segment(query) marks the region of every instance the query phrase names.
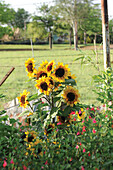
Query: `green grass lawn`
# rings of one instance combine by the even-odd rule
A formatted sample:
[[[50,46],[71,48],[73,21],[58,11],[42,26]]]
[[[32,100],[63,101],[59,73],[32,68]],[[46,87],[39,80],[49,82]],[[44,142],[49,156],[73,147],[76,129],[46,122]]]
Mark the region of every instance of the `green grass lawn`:
[[[98,105],[98,103],[96,100],[96,96],[94,92],[91,91],[95,88],[94,85],[92,78],[93,75],[98,74],[98,71],[91,64],[87,64],[87,63],[81,66],[80,60],[77,61],[73,61],[77,58],[83,56],[83,54],[86,55],[90,56],[95,60],[94,52],[92,50],[74,51],[73,48],[68,45],[58,44],[60,45],[53,45],[53,49],[49,51],[49,46],[47,45],[36,45],[32,47],[35,49],[40,49],[36,51],[34,51],[34,58],[36,62],[36,67],[38,67],[42,61],[49,60],[47,61],[55,60],[56,63],[61,62],[65,63],[63,64],[68,64],[71,71],[77,78],[77,86],[79,90],[81,96],[80,100],[84,103],[89,104],[93,104],[93,103]],[[27,73],[26,73],[24,64],[27,59],[33,57],[32,51],[0,51],[0,81],[10,69],[11,67],[15,67],[15,69],[13,72],[5,82],[0,88],[0,93],[1,93],[7,96],[5,98],[1,100],[0,105],[0,109],[3,109],[3,104],[15,98],[26,89],[30,91],[32,95],[36,90],[34,84],[36,83],[32,82],[32,83],[28,81]],[[29,45],[0,45],[0,49],[7,49],[11,48],[16,49],[29,48],[30,50],[31,46]],[[99,63],[100,70],[104,70],[103,62],[103,58],[102,51],[98,50],[99,56],[98,54],[100,65]],[[112,56],[111,54],[111,58],[113,58]]]

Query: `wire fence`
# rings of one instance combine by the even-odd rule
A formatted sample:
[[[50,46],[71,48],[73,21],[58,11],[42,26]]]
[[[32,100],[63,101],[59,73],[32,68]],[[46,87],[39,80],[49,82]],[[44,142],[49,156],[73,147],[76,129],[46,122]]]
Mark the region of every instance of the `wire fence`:
[[[81,57],[86,55],[87,56],[91,56],[91,58],[94,58],[95,54],[95,48],[91,49],[88,53],[86,51],[82,50],[82,52],[78,50],[76,54],[73,49],[69,48],[71,49],[65,48],[61,49],[58,48],[50,52],[50,50],[41,49],[37,49],[37,51],[35,51],[35,55],[36,63],[35,62],[36,67],[40,66],[40,61],[43,61],[49,58],[49,60],[58,59],[56,60],[64,63],[62,64],[68,64],[69,68],[73,68],[73,74],[78,77],[81,77],[81,80],[78,80],[77,85],[78,90],[80,91],[81,99],[82,102],[86,102],[86,99],[88,104],[95,103],[96,103],[96,97],[97,97],[92,90],[96,88],[95,87],[91,81],[91,76],[95,75],[92,70],[93,66],[91,68],[91,63],[88,64],[87,62],[82,65],[88,69],[86,70],[82,70],[81,67],[81,63],[79,60],[75,62],[73,57]],[[29,82],[27,78],[27,74],[25,72],[25,67],[24,62],[29,58],[28,55],[18,55],[18,51],[11,51],[11,53],[15,53],[15,55],[10,54],[8,50],[9,55],[7,57],[7,52],[0,51],[0,61],[1,59],[0,66],[0,80],[2,77],[2,75],[6,74],[8,69],[12,67],[11,66],[15,67],[15,72],[11,74],[12,78],[6,81],[3,86],[0,87],[0,93],[4,93],[4,94],[8,95],[7,99],[4,101],[7,102],[16,97],[26,88],[29,91],[36,92],[35,86],[33,87]],[[103,52],[102,45],[101,47],[99,46],[96,50],[98,57],[98,58],[102,58]],[[102,59],[101,59],[97,65],[102,68],[103,67],[104,69],[104,63]],[[74,52],[70,54],[69,54],[67,50],[67,49],[71,52]],[[111,50],[111,56],[113,56],[113,52]],[[56,51],[60,51],[60,53],[57,52],[57,54],[55,53]],[[20,49],[18,50],[22,53],[24,52],[19,50],[22,50]],[[1,55],[4,53],[5,57]],[[62,52],[64,51],[65,49],[65,53],[61,53]],[[45,55],[42,53],[45,52]],[[29,55],[29,51],[27,51],[28,53]],[[12,97],[12,93],[14,94]],[[89,77],[86,79],[84,78]],[[95,64],[96,66],[96,61]]]
[[[6,94],[6,97],[8,94],[8,99],[4,101],[7,102],[9,101],[11,93],[12,93],[16,94],[13,96],[16,97],[19,96],[20,92],[21,94],[23,90],[26,89],[29,91],[36,92],[35,85],[33,88],[33,85],[26,79],[28,78],[25,72],[25,68],[24,64],[16,65],[13,64],[11,65],[15,67],[15,70],[13,74],[12,72],[12,80],[10,81],[6,81],[2,87],[0,87],[0,93],[2,93]],[[90,102],[88,103],[94,103],[96,100],[96,98],[93,93],[92,90],[96,88],[95,87],[94,85],[91,85],[91,80],[85,80],[90,82],[89,84],[87,83],[85,83],[84,75],[81,74],[85,74],[80,71],[79,77],[82,77],[84,83],[81,84],[81,82],[78,83],[77,87],[80,92],[81,97],[81,101],[83,102],[87,100]],[[76,55],[64,55],[64,58],[68,60],[68,62],[63,62],[63,64],[68,64],[69,68],[72,68],[73,66],[73,69],[77,67],[79,70],[81,69],[81,63],[77,61],[78,62],[69,62],[70,57],[74,58],[73,57]],[[12,66],[7,64],[8,65],[1,65],[0,68],[0,73],[4,73],[4,69],[8,69]],[[44,56],[34,56],[39,59],[39,58],[43,60],[41,61],[44,61]],[[5,60],[10,59],[16,58],[14,57],[7,57],[9,58],[4,58]],[[57,55],[57,58],[58,60],[62,58],[59,57],[63,55]],[[29,58],[26,56],[24,57],[21,58],[27,60]],[[21,78],[18,79],[18,74],[21,74]],[[40,64],[36,62],[36,66],[37,68]],[[103,64],[103,62],[99,63],[99,66],[102,66]],[[49,57],[53,59],[52,57],[53,55],[48,55]],[[87,63],[84,63],[84,67],[86,65],[87,67]],[[91,53],[87,54],[93,56],[93,54],[89,54]],[[91,94],[87,96],[88,93],[90,93]],[[56,55],[54,55],[54,57],[55,59]],[[19,59],[19,57],[15,57],[18,59]],[[101,55],[102,55],[102,53],[98,54]],[[81,56],[82,54],[81,55],[79,54],[78,56]],[[77,68],[76,71],[75,71],[77,74]],[[74,71],[73,72],[74,74]],[[76,74],[75,75],[76,77]],[[78,75],[77,76],[78,78]],[[17,93],[17,96],[16,95]]]

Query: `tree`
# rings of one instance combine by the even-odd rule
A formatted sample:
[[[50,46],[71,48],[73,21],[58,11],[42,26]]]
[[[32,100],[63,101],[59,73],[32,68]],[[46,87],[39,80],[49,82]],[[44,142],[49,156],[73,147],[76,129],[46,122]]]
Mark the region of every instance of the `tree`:
[[[15,15],[15,26],[21,29],[24,29],[25,31],[26,27],[26,23],[29,23],[30,15],[27,10],[26,12],[24,8],[18,8],[18,9]]]
[[[96,43],[96,35],[101,33],[102,31],[102,26],[101,22],[102,24],[101,17],[101,9],[100,9],[98,4],[92,4],[88,10],[88,8],[87,6],[88,12],[87,10],[88,14],[88,15],[81,20],[80,19],[79,28],[80,32],[84,33],[84,44],[86,44],[86,34],[92,35],[93,33],[94,37]],[[88,7],[87,3],[86,4]]]
[[[53,27],[54,17],[51,13],[52,9],[52,7],[47,6],[49,5],[44,4],[39,8],[37,9],[40,14],[41,15],[36,16],[36,14],[33,18],[33,20],[37,22],[38,24],[39,22],[42,27],[45,27],[49,34],[49,41],[50,49],[52,49],[52,33]]]
[[[9,22],[8,23],[9,26],[12,27],[13,27],[13,33],[15,33],[15,31],[18,27],[20,30],[20,32],[24,32],[25,34],[23,35],[27,35],[26,34],[25,31],[26,33],[26,28],[27,22],[28,24],[30,19],[30,15],[27,10],[26,12],[25,9],[21,8],[18,8],[17,13],[14,9],[10,9],[11,14],[12,12],[13,18],[10,18]],[[13,34],[14,40],[15,38],[15,34]],[[27,38],[24,36],[25,40]]]
[[[9,21],[13,18],[13,16],[12,11],[11,13],[9,6],[10,8],[9,4],[5,4],[4,1],[1,1],[0,4],[0,38],[1,38],[6,34],[11,34],[12,32],[11,28],[8,26]]]
[[[109,31],[110,39],[110,43],[112,43],[113,45],[113,19],[110,19],[109,22]]]
[[[53,29],[54,34],[57,34],[59,36],[63,36],[68,35],[69,39],[69,43],[71,47],[72,44],[71,41],[72,33],[72,29],[68,23],[64,21],[61,20],[63,19],[58,18],[58,19],[55,23]]]
[[[56,8],[59,12],[59,14],[63,19],[64,20],[69,23],[72,28],[73,28],[74,38],[74,49],[77,50],[78,42],[78,35],[77,37],[78,29],[78,25],[83,18],[88,15],[88,9],[92,4],[93,0],[56,0]]]
[[[45,28],[35,21],[30,23],[27,25],[26,37],[30,39],[32,39],[33,43],[34,41],[35,43],[36,39],[43,40],[46,36],[47,38],[47,30]]]

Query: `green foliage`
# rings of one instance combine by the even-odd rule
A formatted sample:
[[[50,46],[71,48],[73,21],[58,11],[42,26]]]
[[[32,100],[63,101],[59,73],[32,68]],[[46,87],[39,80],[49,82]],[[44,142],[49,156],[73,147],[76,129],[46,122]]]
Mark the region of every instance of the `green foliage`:
[[[27,10],[26,12],[24,8],[18,8],[18,9],[15,15],[15,23],[16,27],[18,27],[22,29],[25,29],[25,24],[29,22],[29,19],[30,15]]]
[[[49,30],[50,33],[52,30],[53,23],[54,19],[54,17],[51,13],[52,9],[52,6],[49,7],[49,6],[45,4],[44,3],[41,7],[37,8],[37,11],[41,14],[37,16],[38,15],[33,16],[33,21],[38,22],[39,22],[41,26],[47,28],[45,29]]]
[[[5,4],[4,0],[3,2],[2,0],[0,3],[0,24],[1,22],[0,29],[0,38],[2,38],[5,34],[10,35],[12,35],[12,29],[8,26],[10,22],[13,18],[14,16],[12,12],[12,10],[9,5],[10,4]]]
[[[12,31],[10,27],[6,26],[8,27],[4,27],[0,26],[0,38],[1,38],[5,35],[12,35]]]
[[[44,27],[40,25],[41,24],[36,22],[32,22],[27,25],[26,38],[27,38],[31,39],[32,37],[33,42],[36,42],[37,38],[38,40],[39,41],[40,41],[44,39],[48,36],[47,31]]]
[[[113,72],[112,68],[107,68],[107,70],[102,72],[102,75],[96,75],[93,77],[95,82],[97,85],[97,87],[98,91],[94,91],[98,94],[98,100],[102,102],[100,103],[106,104],[107,109],[108,108],[112,108],[113,106],[113,102],[112,104],[113,99],[113,95],[112,97],[113,91]]]

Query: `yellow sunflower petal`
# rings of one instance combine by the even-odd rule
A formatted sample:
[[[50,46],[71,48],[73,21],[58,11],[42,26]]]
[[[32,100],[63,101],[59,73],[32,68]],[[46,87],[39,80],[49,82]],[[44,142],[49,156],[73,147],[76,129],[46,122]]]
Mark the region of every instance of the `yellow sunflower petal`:
[[[55,80],[60,82],[64,82],[66,78],[67,80],[69,73],[70,69],[66,66],[68,65],[63,65],[62,63],[58,63],[58,65],[56,65],[56,69],[55,67],[53,74],[52,72],[51,77]]]
[[[48,77],[42,77],[38,80],[36,80],[37,84],[35,85],[37,89],[39,89],[41,93],[44,93],[45,95],[49,95],[52,89],[51,88],[50,82]]]
[[[67,86],[65,90],[63,92],[62,96],[67,104],[68,106],[69,104],[72,108],[75,103],[75,105],[80,101],[78,99],[80,96],[77,89],[76,89],[71,86]]]
[[[26,108],[29,103],[27,100],[27,96],[31,93],[26,91],[28,90],[24,90],[23,93],[20,93],[20,97],[17,97],[20,103],[20,106]]]

